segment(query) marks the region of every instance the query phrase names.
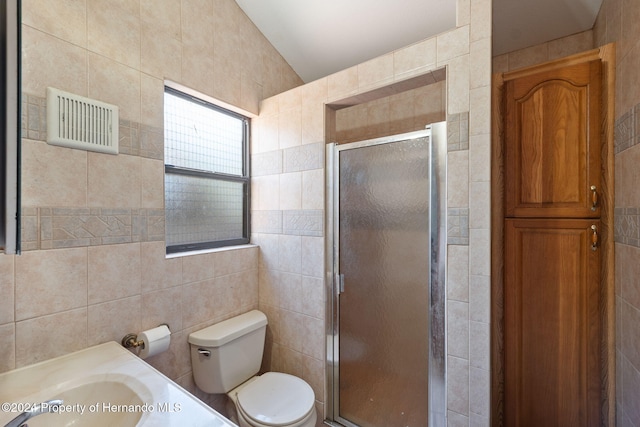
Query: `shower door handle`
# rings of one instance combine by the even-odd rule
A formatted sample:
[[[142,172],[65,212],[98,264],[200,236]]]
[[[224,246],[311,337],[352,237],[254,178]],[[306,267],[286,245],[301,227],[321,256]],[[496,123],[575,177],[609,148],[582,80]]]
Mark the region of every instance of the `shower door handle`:
[[[344,292],[344,274],[337,274],[335,275],[336,285],[336,289],[337,295],[339,295]]]

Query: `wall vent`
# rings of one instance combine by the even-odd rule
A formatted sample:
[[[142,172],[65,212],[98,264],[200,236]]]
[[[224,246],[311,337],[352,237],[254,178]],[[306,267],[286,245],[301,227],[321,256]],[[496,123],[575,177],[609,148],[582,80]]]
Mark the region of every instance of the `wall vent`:
[[[112,154],[118,154],[118,132],[119,128],[118,107],[116,106],[65,92],[49,87],[47,91],[47,143],[60,146]]]

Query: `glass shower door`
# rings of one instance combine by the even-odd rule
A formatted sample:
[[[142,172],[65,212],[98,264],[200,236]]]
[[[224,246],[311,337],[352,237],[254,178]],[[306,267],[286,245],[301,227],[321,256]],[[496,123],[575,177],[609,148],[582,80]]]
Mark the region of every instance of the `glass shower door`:
[[[336,421],[348,426],[373,427],[413,426],[424,427],[428,426],[429,352],[430,205],[430,156],[429,135],[390,141],[377,140],[338,147],[338,186],[337,208],[338,243],[339,296],[337,303],[338,340],[336,357],[339,361],[337,379]]]

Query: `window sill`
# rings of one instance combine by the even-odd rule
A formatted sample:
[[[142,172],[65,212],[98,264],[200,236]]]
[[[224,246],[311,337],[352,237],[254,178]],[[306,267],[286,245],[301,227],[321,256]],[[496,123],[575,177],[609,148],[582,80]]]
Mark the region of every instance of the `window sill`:
[[[179,252],[168,254],[164,258],[169,259],[188,256],[198,255],[210,253],[231,251],[236,250],[243,249],[256,248],[260,246],[253,244],[245,244],[243,245],[231,246],[216,248],[206,249],[191,251]]]

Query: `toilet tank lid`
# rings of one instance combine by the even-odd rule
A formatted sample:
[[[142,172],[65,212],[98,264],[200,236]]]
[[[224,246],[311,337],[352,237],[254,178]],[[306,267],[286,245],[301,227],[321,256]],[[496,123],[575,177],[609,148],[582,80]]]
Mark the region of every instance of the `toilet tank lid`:
[[[244,314],[240,315],[210,326],[198,331],[194,332],[189,335],[189,343],[199,346],[208,347],[219,347],[243,335],[267,325],[267,319],[265,314],[257,310],[253,310]]]

